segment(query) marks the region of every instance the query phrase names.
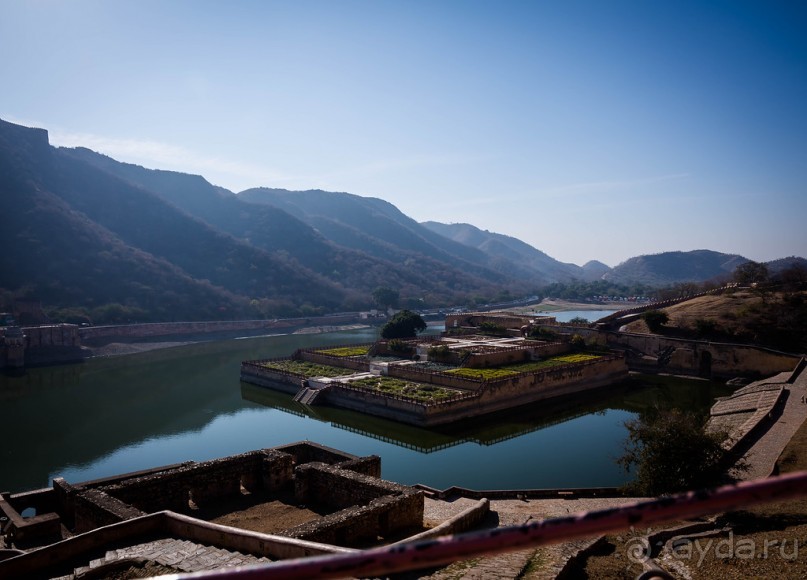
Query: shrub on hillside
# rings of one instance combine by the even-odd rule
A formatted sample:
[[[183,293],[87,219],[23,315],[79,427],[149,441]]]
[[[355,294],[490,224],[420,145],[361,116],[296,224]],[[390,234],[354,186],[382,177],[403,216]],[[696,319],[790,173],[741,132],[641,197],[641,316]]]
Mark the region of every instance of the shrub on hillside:
[[[642,319],[644,320],[651,332],[658,332],[664,324],[666,324],[669,320],[667,313],[659,310],[648,310],[641,315]]]

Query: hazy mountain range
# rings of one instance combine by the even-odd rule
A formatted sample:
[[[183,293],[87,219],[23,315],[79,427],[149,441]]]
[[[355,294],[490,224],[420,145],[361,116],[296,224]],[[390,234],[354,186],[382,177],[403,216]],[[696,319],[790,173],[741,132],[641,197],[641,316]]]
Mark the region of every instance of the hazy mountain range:
[[[615,282],[663,285],[683,281],[701,281],[730,272],[746,258],[709,251],[676,252],[633,258],[613,269],[595,260],[581,266],[561,262],[515,238],[481,230],[469,224],[418,223],[384,200],[343,193],[256,188],[237,194],[207,182],[204,177],[125,164],[85,148],[52,148],[45,130],[22,127],[0,120],[0,244],[0,288],[7,299],[12,293],[37,297],[50,307],[95,309],[111,304],[128,309],[130,316],[148,319],[193,319],[300,314],[369,308],[372,291],[380,285],[398,289],[405,304],[434,306],[535,294],[548,283],[607,278]]]

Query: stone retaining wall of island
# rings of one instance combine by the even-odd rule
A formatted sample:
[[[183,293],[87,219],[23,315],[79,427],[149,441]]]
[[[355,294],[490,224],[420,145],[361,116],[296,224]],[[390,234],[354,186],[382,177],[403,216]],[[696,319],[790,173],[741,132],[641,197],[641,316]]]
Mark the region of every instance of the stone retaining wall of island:
[[[440,373],[419,371],[409,366],[389,365],[389,375],[422,383],[455,388],[464,391],[449,400],[425,402],[406,397],[391,395],[352,386],[348,383],[332,382],[317,401],[406,423],[426,427],[440,425],[521,405],[593,390],[617,383],[629,376],[624,356],[617,354],[590,361],[562,366],[490,381],[477,380]],[[295,394],[303,387],[301,377],[260,366],[260,361],[242,362],[241,380],[257,385]]]
[[[261,363],[270,362],[267,360],[262,361],[245,361],[241,363],[241,367],[240,380],[247,383],[269,388],[291,394],[296,395],[302,386],[304,379],[298,375],[284,372],[280,370],[266,367]]]

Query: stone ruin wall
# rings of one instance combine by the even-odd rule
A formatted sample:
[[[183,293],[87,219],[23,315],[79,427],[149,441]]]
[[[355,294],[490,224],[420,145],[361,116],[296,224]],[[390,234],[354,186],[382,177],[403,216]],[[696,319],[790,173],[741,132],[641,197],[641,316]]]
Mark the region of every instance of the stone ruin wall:
[[[15,496],[14,505],[35,505],[52,510],[51,515],[79,533],[158,511],[169,510],[186,514],[190,512],[189,502],[207,504],[241,493],[241,487],[251,490],[278,491],[293,485],[297,499],[302,503],[325,505],[342,510],[306,524],[305,528],[285,535],[303,539],[327,537],[337,544],[375,538],[378,533],[385,534],[422,525],[423,495],[412,488],[377,479],[381,474],[380,458],[376,456],[358,457],[309,442],[301,442],[274,449],[265,449],[203,462],[189,462],[131,477],[117,477],[74,486],[59,477],[55,479],[52,488]]]
[[[73,501],[74,510],[73,515],[74,529],[75,533],[83,533],[104,526],[146,515],[146,513],[98,489],[88,489],[77,493]]]
[[[242,485],[247,491],[277,491],[292,481],[292,455],[271,450],[261,450],[176,468],[169,471],[126,480],[120,483],[103,487],[103,491],[114,497],[147,513],[168,509],[181,513],[189,513],[189,500],[200,506],[212,503],[220,499],[240,494]]]
[[[322,463],[330,465],[339,465],[340,468],[376,478],[381,478],[381,461],[379,456],[375,455],[362,457],[356,456],[318,444],[310,442],[300,442],[273,448],[278,451],[292,455],[295,465],[301,465],[309,463]]]
[[[286,531],[283,535],[305,540],[344,545],[370,540],[375,541],[378,536],[385,537],[403,530],[419,530],[423,523],[424,494],[412,488],[360,474],[345,475],[345,471],[339,467],[318,463],[309,463],[295,468],[295,499],[302,503],[321,503],[341,510],[321,519],[306,523]]]

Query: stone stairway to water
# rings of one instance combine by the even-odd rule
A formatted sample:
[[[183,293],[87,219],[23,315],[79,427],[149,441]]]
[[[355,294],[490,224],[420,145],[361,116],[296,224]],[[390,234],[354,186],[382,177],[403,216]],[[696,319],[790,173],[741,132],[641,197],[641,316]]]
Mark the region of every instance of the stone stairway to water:
[[[250,555],[180,539],[166,538],[113,550],[107,551],[104,557],[90,561],[89,565],[75,569],[74,573],[53,580],[72,580],[92,570],[124,560],[139,561],[151,561],[187,573],[228,567],[252,565],[271,562],[269,558]]]

